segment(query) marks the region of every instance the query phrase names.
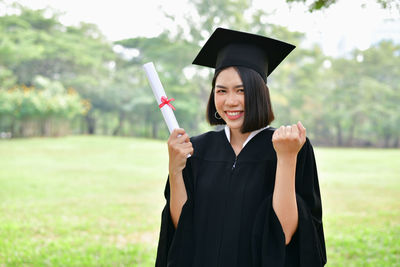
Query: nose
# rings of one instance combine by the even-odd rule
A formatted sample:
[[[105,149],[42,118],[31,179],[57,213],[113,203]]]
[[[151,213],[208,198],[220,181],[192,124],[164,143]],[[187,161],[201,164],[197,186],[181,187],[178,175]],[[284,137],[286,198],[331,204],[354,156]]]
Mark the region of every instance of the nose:
[[[230,106],[234,106],[238,105],[239,101],[238,96],[235,94],[231,93],[230,92],[227,96],[225,103],[226,105]]]

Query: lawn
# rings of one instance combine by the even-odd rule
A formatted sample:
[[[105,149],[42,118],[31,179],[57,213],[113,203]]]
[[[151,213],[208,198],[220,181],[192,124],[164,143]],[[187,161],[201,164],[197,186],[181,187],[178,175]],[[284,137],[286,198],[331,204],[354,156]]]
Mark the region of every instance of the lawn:
[[[167,171],[167,148],[165,142],[145,139],[102,137],[72,136],[62,138],[44,139],[40,138],[12,140],[0,140],[0,266],[154,266],[161,210],[164,204],[163,193]],[[324,224],[329,266],[399,266],[400,252],[400,150],[358,149],[315,148],[324,208]]]

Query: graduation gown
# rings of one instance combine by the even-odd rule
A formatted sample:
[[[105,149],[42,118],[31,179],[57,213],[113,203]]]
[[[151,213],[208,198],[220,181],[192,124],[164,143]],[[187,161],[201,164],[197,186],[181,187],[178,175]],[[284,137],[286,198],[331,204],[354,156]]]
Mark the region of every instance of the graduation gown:
[[[326,262],[326,255],[322,221],[322,210],[317,172],[312,145],[308,139],[298,153],[295,182],[298,211],[298,227],[289,244],[285,246],[285,237],[280,223],[272,207],[272,196],[274,187],[277,158],[272,143],[273,128],[267,128],[252,138],[236,156],[223,130],[217,132],[213,131],[191,138],[194,150],[194,154],[187,161],[183,176],[188,199],[183,206],[176,230],[172,223],[169,207],[170,191],[168,179],[165,189],[166,204],[162,213],[161,226],[156,263],[156,267],[173,266],[185,267],[194,266],[216,267],[255,266],[302,266],[306,267],[323,266]]]

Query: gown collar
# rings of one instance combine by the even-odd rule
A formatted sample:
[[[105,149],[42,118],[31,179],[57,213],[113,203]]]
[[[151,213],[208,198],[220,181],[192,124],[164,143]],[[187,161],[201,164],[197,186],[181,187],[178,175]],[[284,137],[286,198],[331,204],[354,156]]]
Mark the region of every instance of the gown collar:
[[[249,135],[245,142],[243,144],[242,148],[246,147],[245,146],[252,138],[265,129],[269,128],[270,127],[269,125],[265,127],[257,130],[252,131]],[[230,142],[230,130],[228,126],[226,124],[224,128],[224,129],[226,137],[227,137],[229,144]]]

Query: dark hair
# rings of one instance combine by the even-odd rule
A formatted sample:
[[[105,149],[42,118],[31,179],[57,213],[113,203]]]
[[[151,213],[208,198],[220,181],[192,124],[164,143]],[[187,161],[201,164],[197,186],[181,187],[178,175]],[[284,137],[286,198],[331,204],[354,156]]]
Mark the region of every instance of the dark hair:
[[[238,73],[242,81],[244,87],[245,109],[244,121],[241,130],[242,133],[250,132],[264,127],[270,124],[274,120],[274,116],[270,99],[269,90],[266,84],[260,75],[255,71],[249,68],[238,66],[233,66]],[[216,71],[212,81],[212,88],[207,107],[207,120],[212,125],[216,125],[227,124],[223,119],[216,119],[215,114],[216,110],[214,98],[214,93],[216,80],[219,74],[223,69]]]

